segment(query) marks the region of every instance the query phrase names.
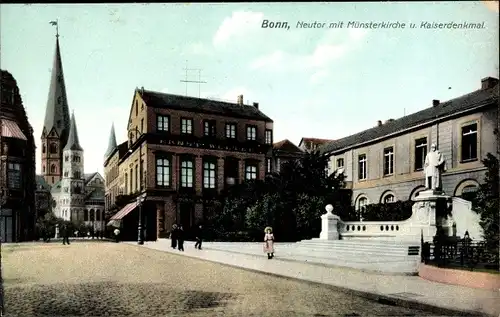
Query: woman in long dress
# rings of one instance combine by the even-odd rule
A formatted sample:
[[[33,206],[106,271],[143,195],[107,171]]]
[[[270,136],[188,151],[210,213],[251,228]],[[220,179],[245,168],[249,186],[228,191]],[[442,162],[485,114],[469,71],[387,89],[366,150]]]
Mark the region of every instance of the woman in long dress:
[[[272,232],[272,228],[271,227],[267,227],[265,228],[264,245],[264,253],[267,253],[268,257],[268,259],[272,259],[274,256],[274,236]]]

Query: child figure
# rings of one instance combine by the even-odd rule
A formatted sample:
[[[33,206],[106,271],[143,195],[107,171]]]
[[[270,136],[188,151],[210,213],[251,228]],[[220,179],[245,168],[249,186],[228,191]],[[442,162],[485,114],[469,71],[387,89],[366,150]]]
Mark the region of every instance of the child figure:
[[[271,227],[267,227],[265,228],[264,245],[264,252],[267,253],[268,257],[268,259],[272,259],[274,256],[274,236],[272,232],[272,228]]]

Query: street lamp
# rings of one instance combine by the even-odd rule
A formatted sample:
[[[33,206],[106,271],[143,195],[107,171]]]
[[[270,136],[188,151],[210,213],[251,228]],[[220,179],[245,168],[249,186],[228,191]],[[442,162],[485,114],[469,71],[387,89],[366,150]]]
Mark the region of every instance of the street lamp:
[[[139,209],[138,230],[138,244],[143,246],[144,242],[143,232],[142,225],[142,205],[145,199],[145,194],[138,196],[137,201],[139,205]],[[142,168],[143,170],[142,157],[142,143],[139,149],[139,183],[140,191],[142,191],[143,187],[143,173]],[[142,134],[137,128],[133,129],[136,134],[137,139],[137,135],[142,136]],[[129,148],[129,153],[133,152],[132,148]]]

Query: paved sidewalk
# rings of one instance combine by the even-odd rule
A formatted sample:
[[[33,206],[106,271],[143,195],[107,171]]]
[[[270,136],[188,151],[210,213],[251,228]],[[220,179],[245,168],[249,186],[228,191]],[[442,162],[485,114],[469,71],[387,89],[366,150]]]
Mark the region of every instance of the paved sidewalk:
[[[269,260],[264,256],[251,255],[217,250],[194,250],[194,242],[186,241],[184,253],[170,248],[170,240],[163,239],[156,242],[145,242],[144,247],[192,257],[268,274],[328,285],[336,288],[340,288],[355,295],[410,308],[430,309],[437,313],[445,311],[467,316],[476,315],[487,315],[496,317],[500,315],[500,291],[491,291],[444,284],[428,281],[416,276],[390,276],[371,273],[345,268],[325,267],[297,262],[283,261],[276,258]],[[129,244],[137,245],[137,242],[125,242]]]

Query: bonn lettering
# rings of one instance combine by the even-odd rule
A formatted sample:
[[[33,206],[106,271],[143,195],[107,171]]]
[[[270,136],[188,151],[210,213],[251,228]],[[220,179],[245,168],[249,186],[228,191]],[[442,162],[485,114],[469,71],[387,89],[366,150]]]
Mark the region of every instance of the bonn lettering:
[[[276,28],[289,29],[289,27],[288,22],[273,22],[268,20],[264,20],[263,19],[261,28]]]

